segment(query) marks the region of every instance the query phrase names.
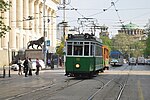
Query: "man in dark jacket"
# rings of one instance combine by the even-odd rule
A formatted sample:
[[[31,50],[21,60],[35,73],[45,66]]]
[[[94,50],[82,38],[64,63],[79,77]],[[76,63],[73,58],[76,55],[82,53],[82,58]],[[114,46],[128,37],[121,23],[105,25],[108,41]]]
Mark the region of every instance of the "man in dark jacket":
[[[27,77],[28,73],[28,58],[25,58],[25,60],[23,64],[24,66],[25,73],[25,77]]]

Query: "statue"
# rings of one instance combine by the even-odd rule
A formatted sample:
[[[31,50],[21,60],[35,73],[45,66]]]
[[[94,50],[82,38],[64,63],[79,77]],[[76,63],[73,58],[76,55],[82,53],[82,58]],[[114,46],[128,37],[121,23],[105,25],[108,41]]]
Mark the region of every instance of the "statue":
[[[42,48],[42,45],[44,41],[44,37],[42,37],[37,40],[32,40],[27,43],[28,47],[27,46],[28,50],[31,45],[34,50],[34,47],[32,46],[37,45],[37,50],[39,46]]]

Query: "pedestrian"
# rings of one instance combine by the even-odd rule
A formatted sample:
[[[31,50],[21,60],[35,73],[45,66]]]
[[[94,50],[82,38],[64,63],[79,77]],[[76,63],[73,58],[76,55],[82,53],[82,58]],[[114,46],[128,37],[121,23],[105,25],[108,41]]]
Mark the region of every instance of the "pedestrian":
[[[51,60],[49,58],[47,62],[48,67],[52,66],[51,65]]]
[[[59,59],[59,66],[62,66],[62,60],[60,56]]]
[[[25,77],[27,77],[28,73],[28,67],[29,69],[28,62],[28,58],[25,58],[25,60],[23,64],[24,65]]]
[[[51,68],[53,71],[54,67],[54,60],[55,59],[51,58]]]
[[[29,71],[29,76],[32,76],[32,62],[30,57],[28,61]]]
[[[22,62],[20,58],[19,57],[17,64],[19,66],[18,75],[22,75]]]
[[[36,70],[35,74],[38,75],[39,75],[39,69],[41,66],[39,62],[39,59],[37,57],[36,62]]]

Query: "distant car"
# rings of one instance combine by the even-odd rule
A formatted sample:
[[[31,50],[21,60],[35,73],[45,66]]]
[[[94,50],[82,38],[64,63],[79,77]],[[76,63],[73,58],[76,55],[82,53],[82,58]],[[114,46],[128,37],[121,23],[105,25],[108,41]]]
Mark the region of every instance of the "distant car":
[[[136,63],[137,59],[134,57],[130,58],[129,59],[129,65],[136,65]]]
[[[19,70],[19,66],[16,64],[12,64],[11,66],[11,70],[18,71]]]
[[[146,62],[147,65],[150,65],[150,59],[147,59]]]
[[[45,64],[43,60],[39,60],[40,66],[41,64],[40,70],[41,70],[45,68]],[[36,59],[30,61],[32,61],[32,70],[36,70]]]
[[[142,64],[143,66],[145,63],[145,58],[143,57],[138,57],[137,60],[138,65]]]

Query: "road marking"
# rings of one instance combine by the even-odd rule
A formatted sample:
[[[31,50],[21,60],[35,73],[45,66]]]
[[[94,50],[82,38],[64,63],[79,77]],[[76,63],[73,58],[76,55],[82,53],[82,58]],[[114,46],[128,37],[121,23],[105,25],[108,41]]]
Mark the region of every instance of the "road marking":
[[[139,79],[138,81],[138,88],[139,100],[144,100],[144,98],[142,90],[141,83]]]

